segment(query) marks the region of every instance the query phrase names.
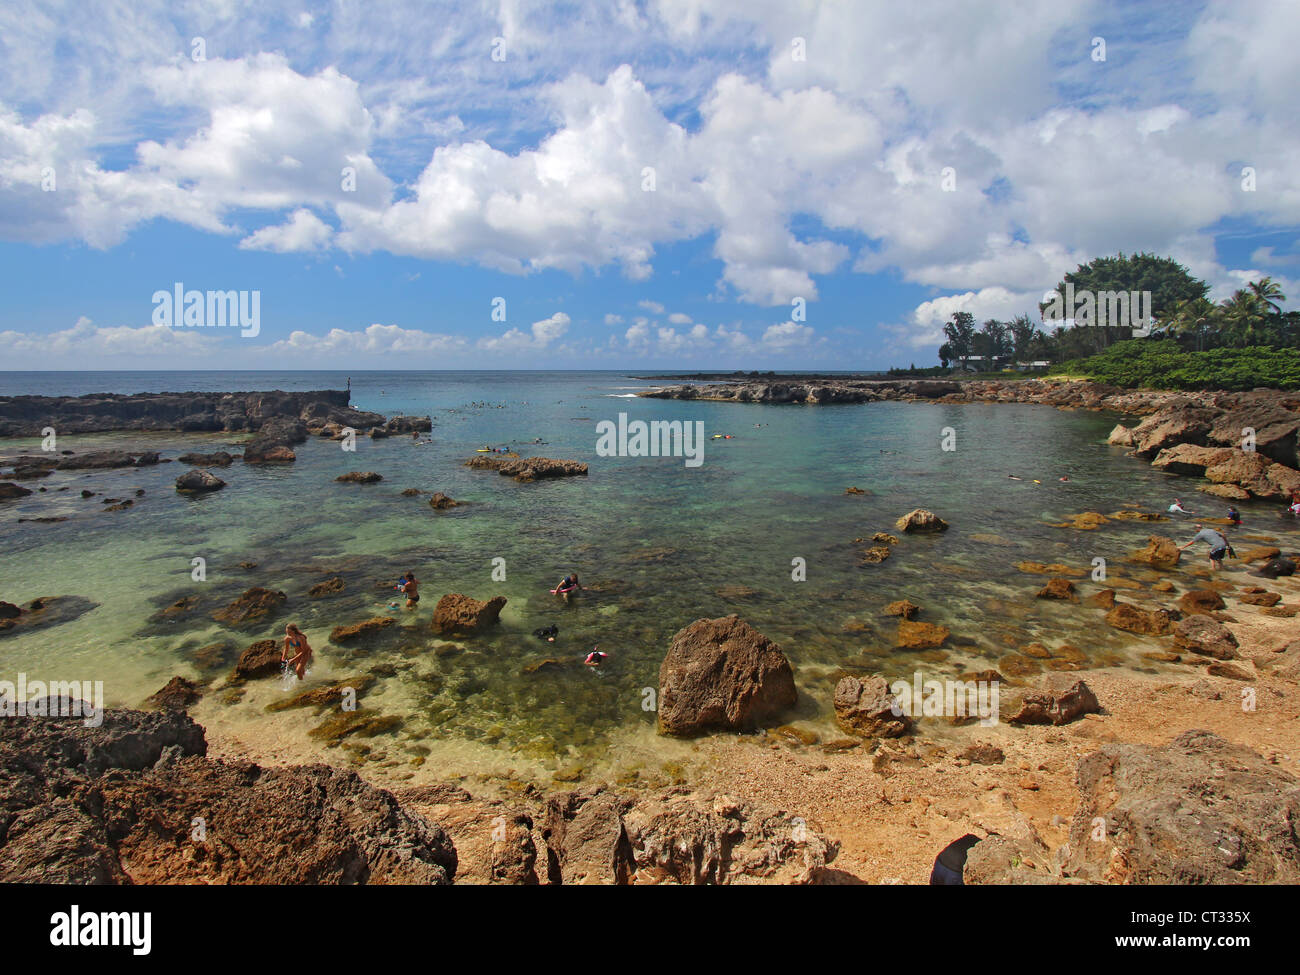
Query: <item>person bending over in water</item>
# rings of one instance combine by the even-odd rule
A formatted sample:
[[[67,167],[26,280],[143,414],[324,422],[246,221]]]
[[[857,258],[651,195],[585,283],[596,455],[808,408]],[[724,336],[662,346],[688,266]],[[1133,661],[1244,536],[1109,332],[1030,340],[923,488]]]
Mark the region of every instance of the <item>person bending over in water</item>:
[[[1224,557],[1229,549],[1229,544],[1224,535],[1217,531],[1198,524],[1195,526],[1198,530],[1197,534],[1187,543],[1179,548],[1180,551],[1186,550],[1198,541],[1205,541],[1210,547],[1209,558],[1212,571],[1221,569]]]
[[[583,589],[579,582],[578,577],[576,573],[571,573],[560,582],[555,591],[559,595],[563,596],[567,601],[573,592],[578,591]]]
[[[407,596],[406,609],[411,610],[415,609],[420,599],[418,591],[418,582],[413,571],[409,571],[404,578],[405,582],[401,587],[401,591]]]
[[[298,680],[304,680],[307,665],[312,661],[313,651],[304,634],[295,624],[289,623],[286,627],[281,659],[282,663],[295,672]]]
[[[1191,514],[1182,506],[1180,499],[1175,498],[1173,503],[1169,506],[1168,511],[1170,513]]]
[[[588,666],[597,667],[602,665],[609,655],[598,650],[598,644],[592,650],[584,659],[584,664]]]

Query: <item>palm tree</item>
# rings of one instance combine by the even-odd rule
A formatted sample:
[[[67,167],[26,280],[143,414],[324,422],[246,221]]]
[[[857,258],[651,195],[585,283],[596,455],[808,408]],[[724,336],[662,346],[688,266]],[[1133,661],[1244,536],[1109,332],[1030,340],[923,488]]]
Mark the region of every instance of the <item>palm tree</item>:
[[[1221,307],[1225,318],[1232,345],[1244,347],[1269,343],[1271,329],[1268,326],[1266,309],[1270,306],[1251,289],[1238,289],[1231,297],[1223,302]]]
[[[1223,312],[1221,307],[1202,297],[1184,301],[1178,305],[1173,317],[1165,326],[1171,334],[1182,336],[1194,336],[1198,352],[1204,347],[1204,339],[1207,331],[1213,333],[1219,331],[1222,322]]]
[[[1256,299],[1268,308],[1275,315],[1281,313],[1281,302],[1285,301],[1286,297],[1277,283],[1272,280],[1270,276],[1266,276],[1258,281],[1248,283],[1247,287]]]

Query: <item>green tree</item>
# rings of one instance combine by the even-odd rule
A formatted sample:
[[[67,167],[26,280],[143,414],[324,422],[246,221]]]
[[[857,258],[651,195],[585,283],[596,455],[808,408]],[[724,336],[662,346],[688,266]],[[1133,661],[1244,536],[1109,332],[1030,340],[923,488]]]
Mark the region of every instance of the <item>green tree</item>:
[[[1171,317],[1182,302],[1207,296],[1209,288],[1205,282],[1192,276],[1185,266],[1172,259],[1144,253],[1127,256],[1121,252],[1115,256],[1098,258],[1066,274],[1055,290],[1064,296],[1067,284],[1072,284],[1076,293],[1087,289],[1095,295],[1104,291],[1142,292],[1149,291],[1152,296],[1152,316],[1159,320]],[[1040,305],[1040,312],[1047,307],[1045,303]]]
[[[1007,323],[1007,333],[1012,353],[1016,361],[1027,361],[1029,356],[1031,342],[1039,332],[1037,326],[1029,316],[1023,314],[1017,316]]]
[[[945,324],[943,330],[953,353],[958,361],[964,366],[968,357],[972,354],[973,341],[976,332],[974,316],[969,312],[954,312],[950,321]]]
[[[989,319],[984,322],[980,333],[983,354],[987,356],[991,365],[996,366],[1009,350],[1007,340],[1007,326],[995,319]]]

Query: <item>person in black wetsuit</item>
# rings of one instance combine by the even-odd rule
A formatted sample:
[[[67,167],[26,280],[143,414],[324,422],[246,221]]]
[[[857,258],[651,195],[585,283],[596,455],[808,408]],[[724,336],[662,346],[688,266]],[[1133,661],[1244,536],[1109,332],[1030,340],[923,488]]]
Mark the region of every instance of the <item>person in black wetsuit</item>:
[[[930,885],[964,885],[963,872],[969,850],[981,840],[972,834],[967,834],[946,846],[936,858],[929,881]]]

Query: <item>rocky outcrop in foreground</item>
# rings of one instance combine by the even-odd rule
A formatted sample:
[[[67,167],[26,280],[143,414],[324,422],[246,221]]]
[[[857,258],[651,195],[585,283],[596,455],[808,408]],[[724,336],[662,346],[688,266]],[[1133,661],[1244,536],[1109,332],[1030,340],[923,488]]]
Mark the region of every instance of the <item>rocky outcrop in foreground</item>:
[[[793,706],[797,698],[792,669],[781,648],[733,614],[724,618],[698,620],[677,632],[661,666],[659,678],[658,721],[660,731],[674,735],[692,735],[711,730],[751,731]]]
[[[727,884],[739,878],[760,878],[770,883],[799,884],[819,883],[826,879],[827,866],[839,852],[839,844],[813,831],[799,818],[769,806],[718,796],[708,803],[674,795],[639,801],[599,789],[556,795],[548,800],[541,832],[544,841],[546,881],[561,884],[619,884],[638,883]]]
[[[1245,746],[1235,745],[1210,732],[1195,730],[1182,733],[1165,747],[1111,743],[1080,759],[1076,774],[1079,801],[1072,821],[1069,844],[1051,867],[1043,849],[1001,837],[984,840],[971,849],[964,871],[965,883],[1098,883],[1195,885],[1300,883],[1300,846],[1294,825],[1300,820],[1300,782]]]
[[[455,875],[458,858],[444,830],[403,809],[390,793],[370,786],[354,773],[320,765],[275,768],[209,759],[203,728],[181,713],[111,710],[99,728],[86,728],[80,718],[11,718],[0,723],[0,883],[250,883],[283,884],[381,883],[448,884]]]

